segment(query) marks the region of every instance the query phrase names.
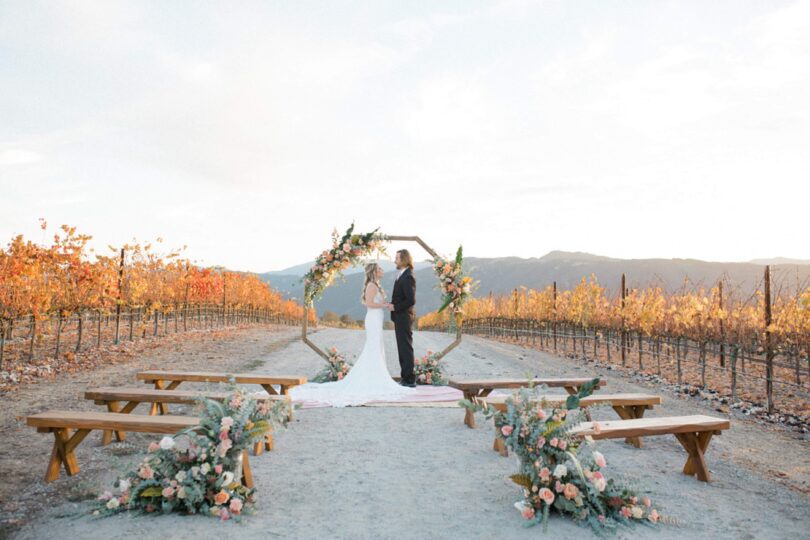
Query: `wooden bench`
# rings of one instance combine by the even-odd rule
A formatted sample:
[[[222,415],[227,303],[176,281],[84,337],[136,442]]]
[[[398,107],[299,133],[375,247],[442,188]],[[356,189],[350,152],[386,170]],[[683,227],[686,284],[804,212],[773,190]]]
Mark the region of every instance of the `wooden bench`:
[[[582,385],[593,380],[593,378],[537,378],[533,379],[487,379],[483,380],[471,379],[450,379],[448,385],[462,391],[465,399],[472,401],[475,398],[486,397],[495,389],[511,389],[527,387],[531,384],[535,386],[562,387],[570,394],[576,394]],[[475,421],[474,414],[468,409],[465,413],[464,423],[471,428],[475,428]],[[599,384],[600,389],[605,385],[604,379],[600,379]]]
[[[85,390],[84,399],[92,400],[98,405],[105,405],[109,412],[129,414],[141,403],[160,404],[193,404],[201,398],[223,401],[231,394],[224,392],[211,392],[172,390],[158,390],[143,388],[133,388],[106,387]],[[273,445],[272,433],[268,433],[264,442],[257,442],[254,448],[254,456],[262,453],[264,449],[272,451]],[[288,402],[291,415],[292,405],[289,396],[283,395],[272,395],[265,397],[257,397],[257,400],[284,401]],[[112,441],[113,431],[106,430],[102,438],[102,445],[106,446]],[[117,441],[125,441],[125,433],[121,431],[114,431]],[[128,402],[122,408],[121,404],[123,401]]]
[[[689,455],[683,469],[683,473],[692,476],[696,475],[699,481],[710,482],[710,476],[705,460],[705,453],[713,435],[720,435],[722,431],[730,428],[730,420],[701,415],[653,418],[644,418],[599,422],[585,422],[574,428],[570,433],[578,437],[590,436],[594,439],[609,439],[641,437],[674,434]]]
[[[580,407],[585,408],[600,404],[609,404],[622,419],[631,419],[642,418],[645,411],[661,404],[663,399],[659,396],[648,394],[629,394],[601,394],[588,396],[580,400]],[[502,412],[506,411],[506,401],[510,396],[497,396],[486,398],[473,397],[473,401],[483,403]],[[565,404],[567,396],[553,395],[533,396],[534,402],[544,400],[552,407],[558,407]],[[642,445],[640,437],[627,437],[626,442],[640,449]],[[497,435],[493,448],[497,451],[504,453],[503,441]]]
[[[164,415],[166,416],[156,416],[101,412],[65,411],[55,410],[32,415],[27,418],[27,425],[34,427],[41,433],[52,432],[55,438],[52,452],[44,480],[50,482],[59,478],[62,466],[70,477],[80,471],[75,454],[75,449],[92,430],[104,430],[167,434],[174,434],[181,430],[198,425],[200,420],[195,417]],[[243,467],[242,481],[245,486],[253,488],[253,480],[247,451],[242,453]]]
[[[228,382],[232,376],[237,384],[258,384],[270,395],[287,395],[292,387],[306,383],[308,378],[301,376],[287,376],[256,373],[238,374],[232,374],[217,372],[179,372],[171,371],[151,370],[136,373],[136,378],[148,384],[154,384],[154,388],[158,390],[174,390],[183,382]],[[161,414],[166,414],[167,409],[165,403],[152,403],[152,409],[155,413],[160,407]],[[280,393],[274,389],[274,385],[280,386]]]

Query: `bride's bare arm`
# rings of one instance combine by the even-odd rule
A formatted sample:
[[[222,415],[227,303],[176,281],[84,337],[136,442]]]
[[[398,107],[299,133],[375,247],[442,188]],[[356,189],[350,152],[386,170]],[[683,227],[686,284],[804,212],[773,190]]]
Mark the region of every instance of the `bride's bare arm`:
[[[384,303],[377,303],[373,301],[378,291],[377,285],[373,283],[369,283],[366,289],[365,296],[365,305],[370,308],[383,308],[387,305]]]

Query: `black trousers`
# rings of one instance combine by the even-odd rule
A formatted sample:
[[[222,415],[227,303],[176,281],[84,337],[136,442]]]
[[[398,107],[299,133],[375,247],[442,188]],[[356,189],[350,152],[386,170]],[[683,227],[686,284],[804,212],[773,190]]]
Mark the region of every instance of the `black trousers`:
[[[399,361],[401,368],[401,381],[406,384],[411,384],[415,383],[415,376],[413,371],[414,365],[413,332],[412,333],[413,319],[409,314],[405,314],[396,317],[394,321],[396,339]]]

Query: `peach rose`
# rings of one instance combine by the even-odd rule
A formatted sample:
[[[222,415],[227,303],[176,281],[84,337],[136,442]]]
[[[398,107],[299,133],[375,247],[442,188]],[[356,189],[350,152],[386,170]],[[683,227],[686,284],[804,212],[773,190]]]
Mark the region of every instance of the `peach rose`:
[[[550,506],[553,502],[555,498],[554,493],[550,489],[546,488],[541,488],[538,495],[546,504]]]
[[[566,483],[564,487],[563,493],[566,499],[572,500],[578,495],[579,491],[575,485],[571,483]]]
[[[535,511],[533,507],[525,507],[522,511],[522,515],[524,519],[529,520],[533,519],[535,516]]]
[[[501,430],[502,434],[507,437],[511,435],[513,431],[513,427],[510,425],[506,425],[501,428]]]
[[[216,505],[221,505],[226,503],[230,497],[228,493],[226,491],[222,490],[220,492],[216,494],[214,500]]]

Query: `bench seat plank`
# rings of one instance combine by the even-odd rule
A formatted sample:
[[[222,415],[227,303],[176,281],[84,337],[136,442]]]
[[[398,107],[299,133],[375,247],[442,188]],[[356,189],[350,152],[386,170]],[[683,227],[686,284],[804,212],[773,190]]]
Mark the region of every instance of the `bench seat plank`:
[[[216,392],[169,390],[158,390],[139,387],[134,388],[118,387],[104,387],[85,390],[84,398],[92,400],[99,405],[106,405],[109,412],[131,413],[140,403],[153,403],[193,404],[201,397],[219,401],[227,399],[230,394],[226,392]],[[272,450],[273,446],[272,433],[267,433],[264,442],[257,442],[254,448],[254,455],[259,455],[265,450]],[[125,441],[125,431],[119,430],[114,432],[106,430],[102,438],[102,446],[112,443],[113,433],[118,441]],[[290,417],[292,412],[292,405],[290,397],[286,395],[270,395],[268,396],[254,396],[259,401],[287,401],[290,408]],[[121,407],[118,401],[128,401],[127,405]],[[152,407],[150,414],[158,412]]]
[[[521,379],[450,379],[447,385],[462,391],[465,399],[471,400],[477,397],[486,397],[495,389],[511,389],[527,387],[531,384],[535,386],[562,387],[570,394],[576,394],[581,386],[593,380],[594,378],[576,377],[574,378],[549,378]],[[470,410],[465,411],[464,423],[471,428],[475,428],[475,416]],[[605,385],[605,381],[600,379],[598,385],[599,389]]]

